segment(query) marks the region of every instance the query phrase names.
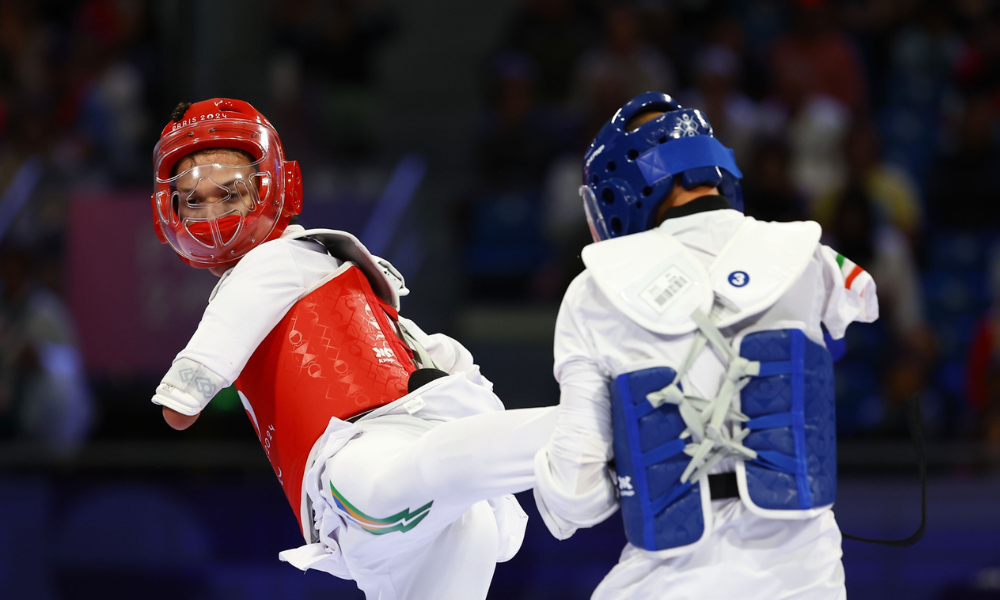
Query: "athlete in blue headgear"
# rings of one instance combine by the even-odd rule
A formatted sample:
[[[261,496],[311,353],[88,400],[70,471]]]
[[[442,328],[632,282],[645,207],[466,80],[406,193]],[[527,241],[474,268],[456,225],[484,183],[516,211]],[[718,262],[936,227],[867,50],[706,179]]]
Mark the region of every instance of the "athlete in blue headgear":
[[[604,520],[620,507],[628,542],[620,561],[595,591],[593,598],[761,598],[832,599],[845,597],[840,533],[831,510],[837,485],[832,361],[824,343],[821,322],[837,340],[852,321],[871,322],[879,316],[875,284],[865,271],[820,242],[821,227],[814,222],[765,223],[742,215],[741,174],[730,151],[716,139],[702,112],[682,107],[668,95],[650,92],[636,97],[620,109],[595,137],[584,158],[582,195],[594,240],[581,254],[587,268],[568,288],[556,325],[554,371],[562,392],[554,437],[536,457],[536,502],[547,527],[560,540]]]

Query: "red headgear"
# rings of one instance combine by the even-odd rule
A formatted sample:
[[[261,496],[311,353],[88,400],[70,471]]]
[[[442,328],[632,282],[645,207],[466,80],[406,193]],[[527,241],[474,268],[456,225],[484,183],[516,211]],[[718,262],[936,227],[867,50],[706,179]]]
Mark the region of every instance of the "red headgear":
[[[301,212],[302,186],[300,170],[297,161],[286,161],[278,134],[265,117],[245,101],[217,98],[192,104],[179,120],[168,123],[154,149],[154,191],[152,197],[154,226],[160,242],[170,244],[184,262],[199,269],[233,264],[253,248],[280,235],[293,216]],[[250,155],[250,163],[239,160],[193,161],[181,172],[176,166],[185,157],[195,152],[212,148],[237,150]]]

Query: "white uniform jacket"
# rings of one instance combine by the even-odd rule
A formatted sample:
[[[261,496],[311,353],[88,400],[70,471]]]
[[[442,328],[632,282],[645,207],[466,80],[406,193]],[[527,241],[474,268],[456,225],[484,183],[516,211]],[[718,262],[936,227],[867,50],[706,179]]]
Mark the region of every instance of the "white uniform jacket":
[[[618,508],[615,476],[607,462],[613,458],[610,383],[623,372],[664,365],[682,365],[696,334],[666,335],[648,331],[614,307],[588,270],[576,277],[565,295],[556,323],[554,373],[561,390],[560,407],[552,439],[536,457],[536,503],[549,530],[559,539],[569,538],[577,528],[593,526],[612,515]],[[759,316],[751,327],[770,330],[786,324],[802,329],[811,340],[823,345],[822,322],[835,340],[841,338],[852,321],[871,322],[879,316],[874,283],[865,272],[827,246],[817,244],[807,268],[778,301]],[[707,269],[747,217],[699,198],[701,209],[688,210],[691,214],[666,219],[659,227],[681,243]],[[707,349],[701,353],[683,378],[685,391],[708,399],[716,395],[725,377],[725,364],[716,353]],[[716,514],[715,530],[725,527],[727,520],[744,514],[739,507],[729,507],[725,514]],[[732,472],[734,465],[731,457],[716,465],[712,472]],[[628,546],[626,553],[653,554]],[[729,341],[739,332],[722,330]]]

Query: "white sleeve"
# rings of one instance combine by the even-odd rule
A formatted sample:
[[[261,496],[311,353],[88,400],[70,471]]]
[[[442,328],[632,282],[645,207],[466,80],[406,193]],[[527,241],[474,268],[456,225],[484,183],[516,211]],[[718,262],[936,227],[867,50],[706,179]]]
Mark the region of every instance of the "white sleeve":
[[[594,359],[596,355],[579,315],[574,314],[572,298],[583,287],[579,277],[568,291],[557,319],[555,335],[555,376],[560,385],[561,395],[555,427],[550,441],[536,456],[535,467],[536,477],[535,498],[540,514],[552,534],[559,539],[567,539],[580,527],[589,527],[601,522],[617,510],[618,502],[608,463],[613,454],[609,380]]]
[[[220,281],[196,331],[185,348],[177,356],[175,361],[185,358],[205,367],[220,377],[227,387],[234,382],[258,346],[289,310],[312,286],[339,266],[339,261],[325,253],[316,252],[308,246],[308,242],[284,240],[274,240],[252,250]]]
[[[822,320],[833,339],[842,339],[849,324],[853,322],[873,322],[879,317],[879,309],[875,283],[870,274],[845,257],[826,245],[819,245],[813,258],[820,261],[823,274],[823,281],[825,296],[822,311]]]
[[[444,334],[428,334],[412,321],[401,316],[399,320],[408,333],[414,337],[427,351],[436,362],[449,374],[463,372],[470,381],[492,391],[494,385],[480,373],[480,368],[474,361],[472,354],[458,341]]]
[[[168,408],[185,415],[192,416],[200,413],[220,390],[229,385],[222,377],[200,364],[187,358],[180,358],[175,361],[157,388],[151,402]]]

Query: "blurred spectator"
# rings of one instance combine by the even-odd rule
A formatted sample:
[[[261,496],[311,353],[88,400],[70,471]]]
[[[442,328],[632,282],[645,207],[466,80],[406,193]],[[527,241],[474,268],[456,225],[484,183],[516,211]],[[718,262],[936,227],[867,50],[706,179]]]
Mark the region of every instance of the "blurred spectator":
[[[889,30],[881,33],[881,43],[885,48],[884,65],[880,64],[870,70],[871,80],[881,107],[877,114],[881,130],[885,133],[883,157],[906,169],[914,179],[922,179],[934,156],[934,149],[939,143],[938,123],[942,104],[955,94],[951,76],[958,60],[966,47],[953,28],[946,3],[924,2],[915,5],[910,19],[900,23],[893,35]]]
[[[492,300],[521,300],[537,298],[538,276],[549,257],[550,251],[542,231],[543,204],[541,186],[547,167],[565,144],[565,116],[539,103],[535,92],[538,76],[537,65],[528,57],[511,50],[496,55],[490,64],[489,105],[482,115],[474,140],[474,151],[477,180],[475,188],[465,197],[457,229],[458,236],[464,248],[465,266],[469,293],[475,298]]]
[[[613,5],[604,12],[603,19],[604,27],[601,45],[582,56],[575,68],[572,105],[583,114],[599,110],[600,114],[609,115],[630,98],[639,93],[652,90],[675,91],[676,79],[674,69],[667,57],[646,41],[639,20],[639,14],[633,6],[624,3]]]
[[[765,138],[752,147],[750,153],[752,160],[743,167],[744,177],[742,184],[745,201],[745,213],[761,220],[784,222],[802,220],[806,217],[806,203],[804,195],[799,191],[791,176],[791,157],[788,145],[781,138]]]
[[[831,7],[825,0],[817,2],[800,2],[795,9],[795,21],[785,36],[776,41],[772,53],[773,69],[777,72],[792,70],[809,72],[813,77],[816,92],[832,97],[853,111],[863,110],[866,106],[863,72],[854,47],[844,33],[835,27],[836,21]]]
[[[826,243],[870,273],[878,286],[880,315],[878,328],[887,333],[874,339],[860,338],[869,348],[852,348],[849,340],[849,356],[878,361],[882,402],[882,416],[880,426],[885,433],[906,435],[904,401],[914,393],[925,389],[930,382],[929,376],[936,352],[935,342],[925,321],[920,279],[910,247],[904,235],[891,224],[879,221],[874,201],[860,181],[851,178],[833,203],[831,222],[825,227]]]
[[[848,179],[838,188],[817,199],[814,216],[822,225],[832,223],[834,219],[833,213],[847,186],[858,186],[873,203],[876,214],[876,220],[880,223],[886,223],[903,233],[914,247],[922,225],[922,209],[916,186],[905,171],[881,160],[878,132],[874,124],[860,119],[854,123],[845,140],[845,153]]]
[[[787,30],[790,18],[789,11],[789,3],[782,0],[750,0],[736,3],[734,12],[738,15],[738,19],[741,24],[746,52],[745,59],[765,66],[769,61],[769,54],[776,40]]]
[[[560,113],[550,110],[538,101],[536,90],[539,75],[537,66],[528,56],[508,51],[497,55],[490,66],[489,107],[482,115],[475,139],[477,171],[481,180],[494,187],[538,186],[541,182],[548,164],[556,154],[559,148],[563,118]]]
[[[957,65],[957,79],[960,86],[965,90],[973,92],[984,90],[997,84],[1000,79],[1000,13],[988,2],[958,2],[951,7],[959,21],[963,23],[966,32],[964,38],[966,45]]]
[[[792,160],[792,176],[796,186],[806,194],[809,201],[841,185],[845,175],[842,154],[842,141],[850,123],[850,114],[846,106],[834,98],[817,91],[817,74],[804,62],[785,61],[779,64],[773,74],[772,94],[761,104],[759,113],[760,130],[765,135],[785,138],[790,144]]]
[[[991,307],[987,315],[980,320],[974,337],[969,349],[966,368],[967,384],[966,394],[972,409],[975,420],[973,431],[975,436],[988,440],[995,448],[1000,449],[1000,244],[993,248],[990,264],[990,279]]]
[[[67,455],[77,450],[86,439],[92,424],[92,408],[72,320],[62,300],[53,293],[39,286],[33,276],[33,250],[8,245],[0,251],[0,429],[2,437],[26,440],[39,443],[43,449],[57,455]]]
[[[518,11],[513,17],[504,38],[503,46],[531,58],[536,65],[539,73],[537,91],[539,99],[544,102],[562,102],[567,99],[572,81],[573,68],[580,56],[589,46],[594,35],[591,22],[584,17],[577,0],[523,0]]]
[[[369,88],[375,83],[375,59],[377,50],[395,34],[396,22],[381,0],[336,0],[332,2],[321,2],[314,0],[296,0],[292,2],[284,2],[276,13],[280,20],[276,34],[279,47],[291,49],[299,56],[306,78],[327,81],[332,84],[351,85]]]
[[[277,23],[275,59],[271,66],[272,88],[282,121],[288,116],[290,139],[303,138],[321,152],[332,149],[338,159],[352,162],[372,157],[377,119],[373,88],[376,81],[375,60],[379,51],[396,33],[396,21],[382,0],[338,0],[331,2],[312,0],[295,0],[283,3],[274,12]],[[323,131],[323,147],[316,147],[316,130]],[[301,84],[304,89],[294,89]]]
[[[954,139],[949,140],[935,160],[929,172],[927,194],[931,217],[937,226],[975,230],[1000,224],[1000,203],[986,199],[994,197],[1000,188],[1000,154],[996,143],[997,109],[994,98],[986,94],[975,94],[966,101],[954,131]]]
[[[841,142],[849,124],[851,111],[861,111],[866,105],[862,72],[853,48],[844,34],[835,28],[830,7],[823,2],[799,4],[795,10],[795,22],[786,34],[775,42],[770,58],[771,78],[771,92],[761,111],[762,128],[772,135],[785,135],[791,144],[793,177],[799,188],[806,192],[811,200],[843,184],[844,167],[841,155]]]
[[[965,47],[961,39],[952,27],[946,6],[937,2],[925,1],[920,4],[914,19],[903,24],[895,35],[890,38],[890,59],[891,71],[890,80],[884,82],[887,88],[886,101],[890,103],[901,101],[925,105],[932,103],[943,89]]]
[[[547,172],[543,186],[544,232],[554,249],[554,256],[548,272],[543,297],[555,301],[561,299],[570,283],[584,268],[580,255],[583,247],[593,242],[579,191],[582,181],[582,158],[591,140],[589,127],[577,131],[577,143],[553,160]],[[600,118],[596,114],[588,117],[587,122],[596,122]]]
[[[4,0],[0,5],[0,88],[5,95],[14,93],[28,97],[38,98],[48,92],[52,85],[52,72],[49,61],[53,39],[51,28],[40,21],[38,14],[38,7],[32,3]]]
[[[888,324],[895,336],[902,338],[917,334],[924,326],[924,311],[918,272],[911,248],[902,232],[890,221],[880,219],[876,200],[869,192],[865,181],[860,180],[855,172],[841,191],[830,201],[830,219],[823,228],[829,237],[831,246],[869,272],[878,284],[880,311],[880,320]]]
[[[65,43],[68,51],[54,66],[61,75],[61,89],[51,90],[59,95],[59,103],[44,107],[60,137],[53,141],[60,168],[72,174],[73,178],[95,184],[144,182],[147,165],[146,155],[153,138],[148,102],[154,96],[152,80],[160,66],[154,54],[147,3],[136,1],[91,0],[80,4],[75,12]]]
[[[756,104],[736,86],[741,78],[741,59],[731,48],[721,45],[712,45],[703,48],[699,53],[695,62],[695,87],[682,92],[677,96],[682,105],[699,109],[705,113],[712,124],[716,137],[734,150],[738,164],[748,164],[750,147],[758,127]]]

